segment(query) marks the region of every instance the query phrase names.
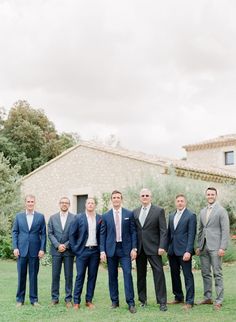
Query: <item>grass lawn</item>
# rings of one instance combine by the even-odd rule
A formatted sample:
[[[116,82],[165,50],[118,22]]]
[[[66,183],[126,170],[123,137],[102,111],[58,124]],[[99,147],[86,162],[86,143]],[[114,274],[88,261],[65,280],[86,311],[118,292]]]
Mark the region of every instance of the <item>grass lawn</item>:
[[[61,300],[60,304],[54,307],[50,306],[51,267],[40,267],[39,278],[39,301],[42,307],[34,308],[29,304],[28,293],[27,289],[25,306],[18,308],[15,307],[15,297],[17,282],[16,262],[12,261],[0,261],[0,322],[8,321],[10,322],[19,321],[23,322],[28,321],[46,322],[47,321],[74,321],[78,322],[82,321],[87,322],[100,321],[115,322],[138,321],[149,322],[158,321],[175,322],[184,321],[188,322],[197,321],[205,322],[210,321],[224,321],[231,322],[236,320],[236,263],[232,264],[224,264],[225,301],[222,310],[218,312],[213,311],[212,306],[206,305],[200,306],[196,306],[189,312],[183,312],[180,305],[168,305],[168,312],[160,312],[159,307],[155,303],[155,297],[151,271],[148,272],[148,307],[143,309],[139,307],[137,302],[137,313],[132,315],[128,312],[124,297],[122,273],[119,273],[120,286],[120,307],[116,310],[111,310],[107,282],[107,271],[102,267],[100,267],[95,293],[94,302],[96,306],[96,310],[88,310],[84,305],[84,299],[81,305],[81,309],[76,312],[73,309],[67,310],[64,305],[63,299],[64,293],[64,289],[62,288]],[[194,272],[196,289],[196,294],[195,298],[196,302],[202,299],[202,279],[199,271]],[[168,293],[168,300],[172,300],[170,277],[169,269],[165,270]],[[136,291],[136,273],[134,270],[133,274]],[[64,283],[62,279],[62,287]]]

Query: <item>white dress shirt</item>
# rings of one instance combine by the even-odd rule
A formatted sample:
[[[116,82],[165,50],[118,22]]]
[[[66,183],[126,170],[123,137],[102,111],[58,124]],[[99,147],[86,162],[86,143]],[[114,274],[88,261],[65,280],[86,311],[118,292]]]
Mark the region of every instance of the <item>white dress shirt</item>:
[[[96,215],[93,216],[89,215],[86,213],[87,220],[88,224],[88,238],[85,246],[87,247],[92,246],[97,246],[96,229]]]

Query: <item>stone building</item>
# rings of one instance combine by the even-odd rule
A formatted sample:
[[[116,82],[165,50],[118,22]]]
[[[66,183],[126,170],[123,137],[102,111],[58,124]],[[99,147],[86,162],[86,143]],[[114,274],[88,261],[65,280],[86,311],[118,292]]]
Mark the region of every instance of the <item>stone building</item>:
[[[186,177],[220,183],[231,182],[236,182],[236,174],[228,173],[226,170],[209,167],[201,167],[182,160],[175,160],[160,158],[156,156],[103,145],[92,142],[81,141],[79,144],[67,150],[60,155],[45,164],[23,178],[22,183],[22,192],[24,195],[29,193],[35,195],[39,206],[39,210],[43,212],[47,218],[58,210],[58,201],[63,196],[68,196],[72,202],[71,211],[77,213],[84,209],[84,202],[87,196],[93,196],[97,198],[100,210],[102,207],[102,203],[104,194],[109,193],[115,189],[123,190],[129,186],[143,183],[147,177],[151,176],[157,178],[162,175],[167,175],[170,171],[175,171],[177,176]]]
[[[187,163],[193,163],[198,166],[205,168],[211,167],[212,168],[225,170],[230,173],[236,173],[236,164],[235,160],[236,146],[236,134],[229,134],[231,135],[220,136],[211,140],[207,140],[194,144],[187,145],[182,147],[186,150],[187,158]]]

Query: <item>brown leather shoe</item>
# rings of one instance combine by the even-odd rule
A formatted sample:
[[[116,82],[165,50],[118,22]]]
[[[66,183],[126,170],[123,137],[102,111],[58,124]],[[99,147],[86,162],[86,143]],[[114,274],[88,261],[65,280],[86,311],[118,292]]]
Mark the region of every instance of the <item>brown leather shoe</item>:
[[[213,304],[213,301],[210,299],[205,299],[197,303],[197,305],[208,305],[206,304],[210,305]]]
[[[222,304],[217,303],[215,304],[214,305],[214,310],[218,311],[221,310],[222,306]]]
[[[191,304],[186,304],[188,303],[184,304],[182,308],[186,311],[187,311],[193,308],[193,305]]]
[[[76,310],[78,310],[80,308],[80,304],[74,304],[73,308]]]
[[[167,304],[174,304],[172,305],[184,303],[184,301],[183,300],[179,301],[181,300],[174,300],[170,302],[167,302]]]
[[[88,307],[90,309],[94,309],[95,307],[95,305],[91,302],[86,302],[86,307]]]
[[[67,309],[68,309],[72,308],[72,304],[71,301],[67,301],[69,302],[65,302],[67,303],[65,304]]]

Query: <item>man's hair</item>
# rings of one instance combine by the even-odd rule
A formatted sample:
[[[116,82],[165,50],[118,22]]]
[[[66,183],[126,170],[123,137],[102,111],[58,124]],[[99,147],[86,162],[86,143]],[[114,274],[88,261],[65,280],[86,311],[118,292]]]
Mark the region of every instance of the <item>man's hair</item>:
[[[121,200],[123,198],[122,193],[120,191],[116,190],[114,190],[113,192],[112,190],[111,197],[112,200],[112,196],[115,194],[120,194],[121,196]]]
[[[64,196],[65,197],[61,197],[59,201],[59,203],[64,199],[68,200],[68,201],[70,205],[70,199],[68,197]]]
[[[28,194],[26,195],[25,196],[25,200],[24,198],[25,202],[27,198],[28,198],[36,200],[35,196],[32,194]]]
[[[216,192],[217,195],[217,189],[214,187],[209,187],[206,189],[206,193],[208,190],[212,190]]]
[[[175,199],[180,198],[178,197],[183,197],[186,201],[186,196],[182,193],[180,193],[176,195]]]
[[[97,205],[97,201],[95,197],[89,197],[85,200],[87,201],[85,203],[86,205],[89,200],[93,200],[95,204],[96,205]]]

